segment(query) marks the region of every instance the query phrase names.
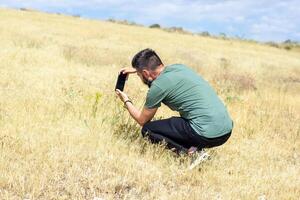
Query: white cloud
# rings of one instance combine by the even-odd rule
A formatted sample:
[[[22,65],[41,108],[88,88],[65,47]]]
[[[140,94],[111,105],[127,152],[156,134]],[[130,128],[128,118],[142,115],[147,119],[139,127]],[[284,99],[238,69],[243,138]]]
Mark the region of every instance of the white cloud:
[[[250,37],[254,34],[256,39],[265,38],[266,35],[270,36],[274,33],[282,38],[294,37],[299,40],[300,24],[300,0],[288,0],[284,1],[276,0],[263,0],[259,1],[245,0],[188,0],[175,0],[171,1],[163,0],[158,1],[132,0],[125,1],[119,0],[112,0],[108,1],[100,0],[10,0],[1,0],[1,4],[13,7],[27,7],[49,11],[57,9],[64,10],[69,13],[85,15],[88,17],[89,13],[100,11],[116,18],[124,18],[148,25],[152,23],[158,23],[168,26],[182,26],[196,31],[200,30],[204,27],[213,32],[222,32],[229,31],[229,33]]]

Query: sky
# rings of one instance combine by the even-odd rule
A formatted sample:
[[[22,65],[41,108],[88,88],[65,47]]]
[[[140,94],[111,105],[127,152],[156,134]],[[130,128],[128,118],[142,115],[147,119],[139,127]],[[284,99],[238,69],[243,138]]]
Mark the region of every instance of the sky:
[[[17,8],[22,7],[36,9],[43,11],[57,13],[57,12],[72,15],[80,15],[81,17],[93,19],[107,19],[111,18],[121,20],[126,20],[147,26],[157,23],[164,27],[169,27],[176,26],[195,33],[206,31],[212,34],[217,35],[224,33],[228,36],[255,40],[265,42],[270,41],[281,42],[289,39],[293,41],[300,41],[300,0],[287,0],[283,1],[277,0],[262,0],[258,1],[252,0],[161,0],[157,1],[135,0],[129,0],[125,1],[119,0],[112,0],[108,1],[100,0],[0,0],[0,7]]]

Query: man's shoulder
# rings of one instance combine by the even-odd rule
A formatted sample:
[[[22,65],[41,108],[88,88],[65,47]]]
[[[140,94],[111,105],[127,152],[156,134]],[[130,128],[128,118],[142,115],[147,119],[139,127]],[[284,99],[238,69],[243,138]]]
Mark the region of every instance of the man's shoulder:
[[[155,80],[154,82],[153,80],[153,84],[152,82],[150,89],[149,87],[148,93],[154,93],[164,90],[164,87],[161,86],[163,86],[159,81]]]
[[[170,70],[183,69],[187,69],[188,67],[186,65],[178,63],[174,63],[176,64],[172,64],[165,67]]]
[[[186,65],[182,64],[174,64],[166,66],[166,67],[161,75],[160,75],[154,80],[150,89],[154,91],[161,90],[165,91],[169,89],[167,88],[172,88],[172,87],[176,82],[181,81],[178,79],[182,78],[182,74],[184,74],[184,71],[189,70],[189,69]]]
[[[168,91],[168,89],[170,85],[171,84],[167,84],[170,82],[168,77],[161,77],[156,79],[152,82],[151,86],[148,91],[148,96],[157,95],[155,94],[163,93],[167,91]]]
[[[167,81],[174,77],[174,73],[176,73],[185,69],[186,68],[188,68],[185,65],[181,64],[174,64],[166,66],[162,73],[161,73],[156,80],[158,81],[156,82],[162,82]]]
[[[174,64],[166,66],[166,69],[164,74],[168,77],[168,76],[171,77],[175,75],[173,74],[180,75],[193,73],[197,74],[196,73],[193,69],[188,66],[184,64]]]

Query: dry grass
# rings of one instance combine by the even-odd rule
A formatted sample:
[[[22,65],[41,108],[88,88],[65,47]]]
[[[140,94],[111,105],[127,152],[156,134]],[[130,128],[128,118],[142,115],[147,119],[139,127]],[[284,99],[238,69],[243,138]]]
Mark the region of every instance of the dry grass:
[[[300,83],[300,51],[278,49],[253,43],[221,40],[204,37],[169,33],[159,30],[63,16],[1,9],[0,16],[0,199],[92,199],[96,197],[107,199],[297,199],[300,195],[300,137]],[[188,158],[175,156],[159,146],[151,145],[139,136],[139,128],[123,109],[121,103],[116,99],[113,91],[117,72],[122,66],[128,66],[134,53],[145,47],[155,48],[167,64],[176,63],[186,63],[203,75],[213,86],[226,103],[235,123],[234,133],[227,144],[212,150],[213,158],[195,170],[187,171]],[[130,77],[126,90],[137,106],[141,107],[147,90],[136,77]],[[159,112],[157,117],[167,117],[175,114],[163,107]]]

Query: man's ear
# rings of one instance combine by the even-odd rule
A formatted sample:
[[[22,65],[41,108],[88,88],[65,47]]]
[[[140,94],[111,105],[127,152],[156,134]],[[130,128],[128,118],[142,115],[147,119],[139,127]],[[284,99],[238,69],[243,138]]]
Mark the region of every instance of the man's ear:
[[[143,68],[142,75],[147,78],[150,76],[150,72],[148,70],[144,69]]]

